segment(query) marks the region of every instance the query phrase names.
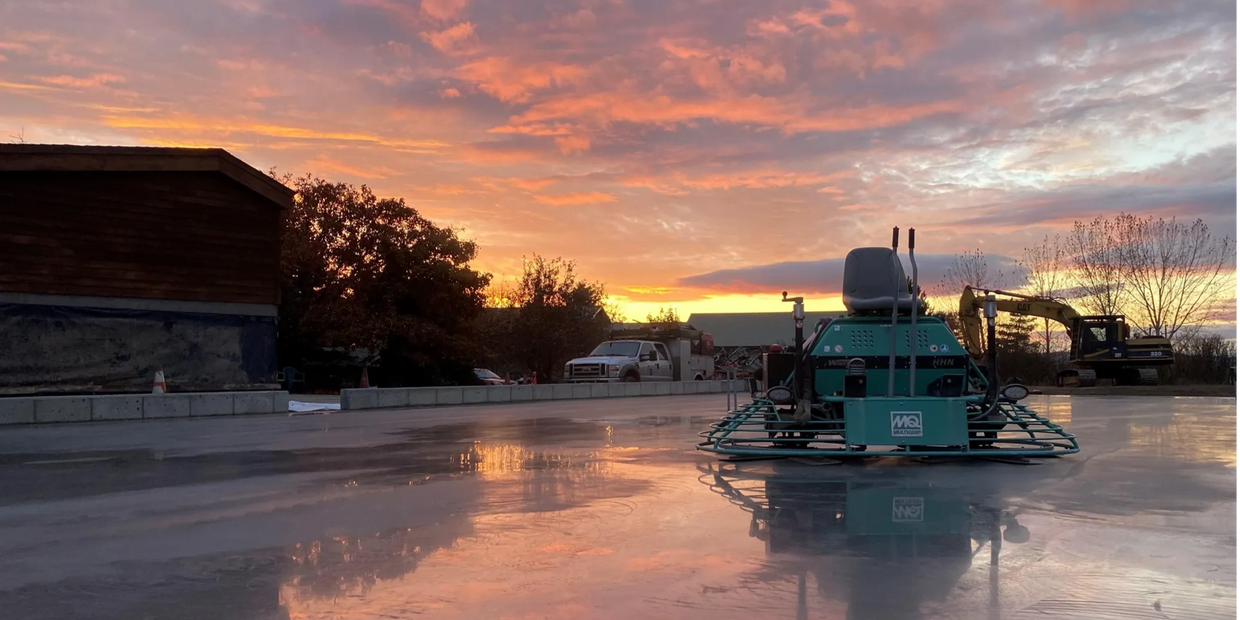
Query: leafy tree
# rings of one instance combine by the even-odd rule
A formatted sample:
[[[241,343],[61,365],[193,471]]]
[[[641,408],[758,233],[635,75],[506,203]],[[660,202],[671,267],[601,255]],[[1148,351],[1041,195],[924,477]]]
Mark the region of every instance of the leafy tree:
[[[373,381],[396,385],[426,385],[470,380],[475,346],[471,327],[483,304],[482,293],[491,276],[471,269],[469,263],[478,253],[475,243],[461,239],[450,229],[435,226],[398,198],[377,198],[368,187],[334,183],[309,175],[297,178],[287,175],[279,179],[296,190],[293,206],[287,215],[281,252],[282,274],[280,353],[287,364],[314,358],[327,347],[368,353],[366,363],[382,360]]]
[[[578,280],[573,262],[557,258],[549,260],[535,254],[524,261],[522,278],[517,283],[499,287],[493,294],[493,305],[510,310],[491,323],[490,331],[497,340],[498,354],[506,358],[519,361],[523,366],[537,372],[541,381],[556,377],[569,359],[586,353],[606,338],[611,321],[608,311],[605,292],[601,284]]]
[[[660,308],[657,313],[647,315],[646,320],[647,324],[653,326],[677,328],[682,324],[681,320],[675,308]]]

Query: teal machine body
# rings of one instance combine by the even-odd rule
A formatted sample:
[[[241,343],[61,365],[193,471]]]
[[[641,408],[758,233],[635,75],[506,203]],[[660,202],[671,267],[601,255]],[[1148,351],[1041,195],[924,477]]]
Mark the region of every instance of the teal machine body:
[[[1011,458],[1060,455],[1080,451],[1074,435],[1019,403],[1029,392],[1017,383],[999,387],[994,349],[994,313],[989,310],[991,355],[987,370],[977,366],[942,319],[919,314],[919,301],[909,292],[916,289],[916,264],[912,249],[914,233],[911,229],[909,255],[914,274],[911,288],[897,254],[898,228],[891,248],[858,248],[849,253],[845,264],[844,299],[850,315],[819,323],[807,338],[797,337],[795,370],[785,376],[767,376],[767,386],[750,403],[730,412],[702,433],[698,449],[736,457],[768,457],[822,455],[875,455],[930,456],[948,454]],[[794,305],[793,319],[801,335],[803,311],[800,298],[788,298]]]

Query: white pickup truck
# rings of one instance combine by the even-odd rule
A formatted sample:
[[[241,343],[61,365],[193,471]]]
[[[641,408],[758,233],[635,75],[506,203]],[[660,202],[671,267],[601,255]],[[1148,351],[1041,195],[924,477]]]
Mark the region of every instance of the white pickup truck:
[[[677,381],[710,379],[714,373],[713,350],[708,355],[696,350],[704,347],[713,348],[708,335],[697,331],[651,329],[613,332],[613,339],[601,343],[587,356],[570,360],[564,367],[564,381],[573,383],[602,382]],[[653,337],[624,339],[614,337],[623,334],[636,333]]]

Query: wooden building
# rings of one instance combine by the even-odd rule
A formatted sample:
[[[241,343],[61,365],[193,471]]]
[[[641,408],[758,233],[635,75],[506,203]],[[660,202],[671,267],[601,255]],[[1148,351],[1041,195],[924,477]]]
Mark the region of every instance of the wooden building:
[[[291,205],[293,191],[221,149],[18,145],[0,145],[0,393],[149,391],[155,366],[162,366],[170,389],[239,389],[264,387],[276,381],[275,341],[280,269],[280,242],[283,212]]]

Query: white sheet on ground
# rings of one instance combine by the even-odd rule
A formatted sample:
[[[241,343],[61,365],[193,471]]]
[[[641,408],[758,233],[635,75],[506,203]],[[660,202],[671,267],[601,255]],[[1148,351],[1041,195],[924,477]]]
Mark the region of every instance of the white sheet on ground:
[[[304,412],[326,410],[339,410],[341,406],[337,403],[320,403],[289,400],[289,412]]]

